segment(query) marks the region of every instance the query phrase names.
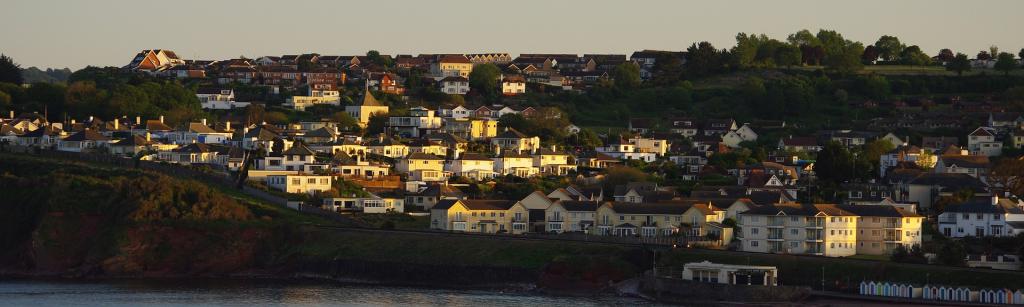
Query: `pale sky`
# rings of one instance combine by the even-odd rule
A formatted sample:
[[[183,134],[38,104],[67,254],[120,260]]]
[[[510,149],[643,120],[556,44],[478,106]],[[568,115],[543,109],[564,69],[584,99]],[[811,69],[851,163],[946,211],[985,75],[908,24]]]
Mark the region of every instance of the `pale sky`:
[[[850,1],[806,0],[735,1],[723,0],[683,1],[604,1],[530,0],[508,1],[461,1],[391,0],[387,1],[297,0],[272,1],[182,0],[149,1],[131,0],[5,0],[0,11],[0,52],[11,56],[23,67],[44,67],[124,66],[140,49],[171,49],[184,59],[218,59],[315,52],[326,55],[356,55],[375,49],[387,54],[507,52],[512,53],[627,53],[642,49],[682,50],[694,42],[706,40],[720,48],[733,46],[737,32],[764,33],[779,40],[800,29],[835,29],[847,38],[870,44],[883,34],[895,35],[908,45],[917,44],[930,55],[945,47],[972,56],[993,44],[1015,55],[1024,45],[1024,0],[969,1],[935,0],[864,0]]]

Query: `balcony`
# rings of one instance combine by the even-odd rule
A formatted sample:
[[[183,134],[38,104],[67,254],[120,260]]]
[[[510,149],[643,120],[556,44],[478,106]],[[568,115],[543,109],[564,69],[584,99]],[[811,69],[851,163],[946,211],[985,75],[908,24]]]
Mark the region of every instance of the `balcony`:
[[[883,225],[884,228],[891,228],[889,229],[898,228],[902,228],[902,222],[900,221],[885,221]]]
[[[825,224],[825,223],[824,219],[810,219],[805,222],[805,227],[808,228],[823,228]]]

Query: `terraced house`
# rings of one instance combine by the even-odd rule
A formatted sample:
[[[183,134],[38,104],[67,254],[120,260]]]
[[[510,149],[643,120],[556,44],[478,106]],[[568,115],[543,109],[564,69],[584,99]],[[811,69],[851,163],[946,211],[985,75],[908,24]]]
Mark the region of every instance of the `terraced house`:
[[[443,230],[484,233],[492,233],[507,232],[511,225],[511,217],[507,215],[507,211],[517,202],[508,200],[468,200],[464,199],[456,200],[445,199],[438,201],[431,210],[431,228]]]
[[[683,222],[683,215],[690,207],[674,203],[604,203],[597,211],[597,233],[603,235],[626,236],[634,236],[639,235],[644,237],[665,236],[676,234],[680,231],[680,226]]]

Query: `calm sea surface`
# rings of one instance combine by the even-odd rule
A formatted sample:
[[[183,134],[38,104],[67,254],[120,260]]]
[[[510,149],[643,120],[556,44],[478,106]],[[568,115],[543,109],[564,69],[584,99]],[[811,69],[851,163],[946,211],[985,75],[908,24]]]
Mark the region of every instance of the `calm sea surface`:
[[[532,293],[491,291],[434,289],[299,282],[215,280],[185,281],[107,281],[95,282],[14,281],[0,281],[0,306],[238,306],[421,306],[634,306],[651,304],[643,300],[611,296],[593,297],[557,297]]]

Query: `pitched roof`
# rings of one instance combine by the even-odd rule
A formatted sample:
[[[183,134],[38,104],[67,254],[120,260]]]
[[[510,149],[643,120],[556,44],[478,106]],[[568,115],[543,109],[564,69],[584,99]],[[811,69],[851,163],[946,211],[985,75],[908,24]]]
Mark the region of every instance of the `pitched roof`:
[[[326,127],[322,127],[318,129],[317,129],[307,132],[302,136],[307,137],[334,137],[336,133],[332,130]]]
[[[591,212],[596,210],[600,204],[594,201],[560,201],[558,202],[566,211],[584,211]]]
[[[64,141],[109,141],[110,139],[97,132],[94,130],[86,129],[71,135],[64,139]]]
[[[916,213],[908,211],[889,205],[839,205],[838,207],[844,210],[855,213],[859,216],[878,217],[923,217]]]
[[[680,215],[686,212],[692,205],[692,203],[669,202],[661,203],[620,203],[609,203],[612,210],[617,213],[626,214],[665,214]]]
[[[438,62],[449,63],[457,63],[470,64],[471,62],[466,56],[462,55],[447,55]]]
[[[949,166],[956,165],[957,167],[970,168],[987,168],[990,166],[990,162],[988,156],[964,155],[945,155],[940,157],[940,161],[942,162],[944,166]]]
[[[526,135],[520,132],[513,128],[509,128],[504,131],[493,138],[518,138],[516,139],[528,138]]]
[[[201,133],[217,133],[217,131],[201,123],[195,122],[191,122],[188,127],[190,132]]]
[[[445,160],[435,155],[419,152],[415,152],[410,154],[405,158],[408,160],[416,159],[417,160]]]
[[[790,137],[782,140],[784,146],[800,146],[804,147],[813,146],[818,146],[817,139],[813,137]]]
[[[159,120],[147,120],[145,124],[146,124],[146,130],[157,131],[169,131],[173,130],[172,128],[168,126],[163,122]]]
[[[509,200],[439,200],[432,209],[449,209],[457,203],[461,203],[465,207],[470,210],[508,210],[517,202]]]
[[[153,142],[148,140],[144,137],[139,135],[131,135],[120,140],[111,146],[143,146],[153,144]]]
[[[248,131],[244,136],[246,138],[255,138],[260,141],[271,141],[276,139],[280,137],[278,132],[265,126],[259,126],[255,128]]]
[[[288,149],[283,152],[282,151],[282,155],[299,155],[303,156],[314,155],[316,154],[304,144],[300,142],[296,142]]]
[[[486,161],[491,161],[491,159],[485,155],[478,153],[477,153],[468,152],[463,154],[456,160],[467,160]]]
[[[176,152],[200,153],[214,152],[209,145],[204,143],[192,143],[188,145],[174,150]]]
[[[960,204],[947,206],[943,212],[968,213],[999,213],[1024,214],[1024,210],[1019,207],[1012,201],[1010,199],[1000,198],[994,206],[990,198],[975,198]]]

